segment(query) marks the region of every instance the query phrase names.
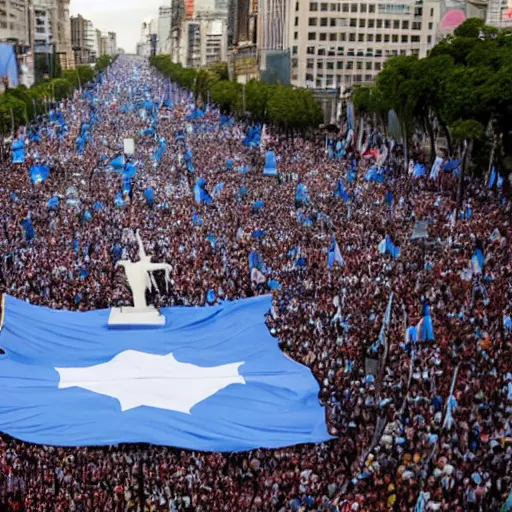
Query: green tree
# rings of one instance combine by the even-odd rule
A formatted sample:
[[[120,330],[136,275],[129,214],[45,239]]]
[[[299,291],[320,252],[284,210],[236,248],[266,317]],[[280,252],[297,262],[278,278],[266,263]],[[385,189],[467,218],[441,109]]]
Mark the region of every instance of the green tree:
[[[25,103],[21,100],[9,94],[0,96],[0,135],[2,138],[16,129],[18,126],[27,122],[27,112]]]
[[[211,89],[211,100],[218,106],[222,113],[227,114],[241,114],[243,109],[242,104],[242,86],[236,82],[220,81],[215,83]]]
[[[418,99],[415,92],[416,83],[414,79],[418,58],[411,56],[401,56],[389,59],[386,63],[383,70],[377,77],[377,86],[388,103],[390,108],[394,110],[397,115],[404,141],[405,160],[408,161],[408,148],[412,136],[415,118],[414,115],[417,111]]]
[[[104,72],[111,64],[112,62],[112,57],[109,55],[103,55],[98,58],[96,63],[95,70],[100,73]]]
[[[461,171],[459,179],[457,199],[458,209],[462,208],[464,191],[464,182],[466,167],[466,161],[468,153],[471,153],[473,142],[478,139],[484,136],[484,126],[476,120],[457,120],[452,126],[453,139],[461,144]]]
[[[478,38],[483,31],[485,27],[485,23],[483,20],[476,18],[469,18],[460,25],[455,29],[454,34],[456,37],[471,38]]]

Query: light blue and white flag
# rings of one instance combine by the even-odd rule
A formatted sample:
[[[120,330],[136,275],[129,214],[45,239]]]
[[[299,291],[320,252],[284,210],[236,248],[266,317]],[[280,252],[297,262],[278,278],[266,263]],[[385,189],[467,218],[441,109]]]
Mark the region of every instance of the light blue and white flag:
[[[345,263],[340,250],[337,241],[333,235],[330,248],[328,254],[328,262],[327,267],[332,268],[335,262],[343,266]]]
[[[167,321],[167,325],[153,329],[108,329],[109,309],[80,313],[37,307],[6,295],[3,327],[0,337],[5,354],[1,355],[0,431],[26,442],[48,445],[71,446],[106,445],[140,442],[209,451],[245,451],[260,447],[275,448],[298,444],[323,442],[331,438],[326,428],[325,413],[318,400],[319,386],[309,369],[285,356],[265,325],[265,315],[271,308],[272,296],[262,296],[205,307],[182,307],[166,308],[161,311]]]

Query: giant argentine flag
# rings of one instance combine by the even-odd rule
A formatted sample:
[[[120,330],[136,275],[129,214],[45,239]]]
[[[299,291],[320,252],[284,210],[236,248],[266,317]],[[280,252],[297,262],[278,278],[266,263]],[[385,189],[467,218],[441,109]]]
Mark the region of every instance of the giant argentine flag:
[[[52,310],[34,305],[6,296],[0,343],[6,354],[0,356],[0,431],[25,441],[49,445],[78,446],[142,442],[208,451],[243,451],[260,447],[273,448],[302,443],[321,442],[330,439],[325,422],[325,413],[318,400],[319,386],[308,368],[286,357],[268,331],[264,317],[271,305],[271,296],[251,298],[209,307],[179,307],[163,309],[167,325],[154,329],[111,330],[107,326],[109,310],[80,313]]]

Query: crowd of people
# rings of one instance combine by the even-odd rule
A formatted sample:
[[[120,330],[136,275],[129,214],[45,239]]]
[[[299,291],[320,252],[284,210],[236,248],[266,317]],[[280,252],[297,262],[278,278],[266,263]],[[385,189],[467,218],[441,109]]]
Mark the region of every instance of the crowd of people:
[[[118,259],[137,259],[136,229],[140,231],[148,255],[172,266],[169,288],[161,281],[150,297],[156,306],[195,305],[271,293],[275,299],[266,323],[286,354],[309,367],[320,384],[319,400],[325,406],[328,429],[335,438],[327,443],[235,454],[191,452],[169,447],[127,445],[104,448],[63,448],[31,445],[0,434],[0,510],[45,512],[148,511],[245,512],[266,511],[368,512],[383,511],[500,511],[512,488],[512,206],[501,190],[473,178],[466,181],[464,207],[457,209],[455,175],[441,170],[443,179],[415,178],[406,172],[394,172],[380,179],[366,179],[378,155],[370,146],[386,145],[387,160],[400,161],[400,147],[377,137],[347,140],[340,155],[313,139],[285,138],[267,128],[256,148],[246,144],[245,123],[224,117],[211,105],[199,111],[191,96],[151,70],[145,61],[120,57],[102,80],[56,107],[68,127],[63,137],[57,135],[49,116],[40,121],[40,141],[26,143],[24,164],[3,162],[1,185],[0,292],[51,308],[84,311],[131,304],[131,295],[122,268],[115,266]],[[122,179],[107,163],[123,150],[123,139],[135,139],[136,176],[122,197]],[[264,151],[273,151],[277,157],[278,178],[263,175]],[[212,200],[199,204],[192,190],[198,177],[203,178]],[[84,147],[76,147],[81,128],[93,111],[96,118]],[[148,94],[160,104],[150,110],[127,107]],[[47,179],[31,180],[29,170],[42,163],[51,169]],[[258,253],[264,265],[252,273],[247,262],[251,252]],[[419,220],[428,222],[428,238],[412,236]],[[167,146],[156,160],[154,155],[163,137]],[[334,240],[342,258],[329,258]],[[392,241],[393,251],[383,247],[382,240]],[[308,193],[298,198],[298,186]]]

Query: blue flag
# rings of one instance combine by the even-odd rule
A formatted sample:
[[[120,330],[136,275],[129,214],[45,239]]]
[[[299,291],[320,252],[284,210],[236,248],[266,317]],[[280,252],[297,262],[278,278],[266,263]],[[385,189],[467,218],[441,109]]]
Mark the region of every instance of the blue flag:
[[[212,198],[208,193],[205,188],[205,182],[203,178],[199,178],[196,182],[194,189],[194,195],[195,201],[199,204],[212,204]]]
[[[300,182],[297,186],[296,193],[296,200],[298,203],[305,204],[309,203],[310,200],[309,197],[308,187],[301,183]]]
[[[12,162],[15,163],[24,163],[25,159],[25,152],[24,141],[21,139],[17,139],[12,142],[11,148],[12,152]]]
[[[48,200],[47,203],[47,208],[51,210],[55,210],[58,208],[59,204],[59,198],[56,196],[54,196]]]
[[[34,183],[39,183],[45,180],[49,177],[50,171],[48,167],[43,165],[33,165],[30,169],[29,173],[31,181]]]
[[[256,268],[260,270],[263,268],[263,261],[261,256],[258,252],[254,251],[251,251],[249,255],[249,269]]]
[[[335,196],[339,197],[345,201],[346,201],[350,198],[344,189],[344,187],[342,179],[341,178],[338,182],[337,187],[335,192]]]
[[[493,186],[496,180],[496,171],[494,166],[492,166],[491,172],[489,178],[488,184],[488,188],[491,189]]]
[[[114,201],[115,206],[122,207],[124,207],[125,203],[122,197],[122,194],[118,192]]]
[[[271,296],[262,296],[202,308],[176,307],[161,310],[168,324],[150,331],[137,329],[108,330],[109,310],[82,312],[55,311],[6,296],[5,321],[1,337],[5,355],[2,362],[0,405],[0,431],[26,442],[48,445],[71,446],[104,445],[139,442],[218,452],[251,450],[259,447],[276,448],[303,443],[319,443],[330,439],[325,422],[325,412],[318,400],[319,386],[309,369],[285,356],[265,325],[265,315],[271,307]]]
[[[277,167],[275,153],[273,152],[267,152],[266,154],[266,158],[264,170],[263,174],[266,176],[278,176]]]
[[[125,159],[123,155],[119,155],[109,161],[108,165],[114,169],[115,170],[121,170],[124,168],[125,164]]]
[[[32,221],[29,215],[23,221],[23,227],[26,241],[30,241],[35,237],[35,233]]]
[[[152,206],[154,201],[154,192],[152,187],[148,187],[144,192],[144,196],[149,206]]]
[[[263,208],[264,204],[264,201],[262,200],[258,200],[252,204],[252,210],[255,211],[259,211]]]

